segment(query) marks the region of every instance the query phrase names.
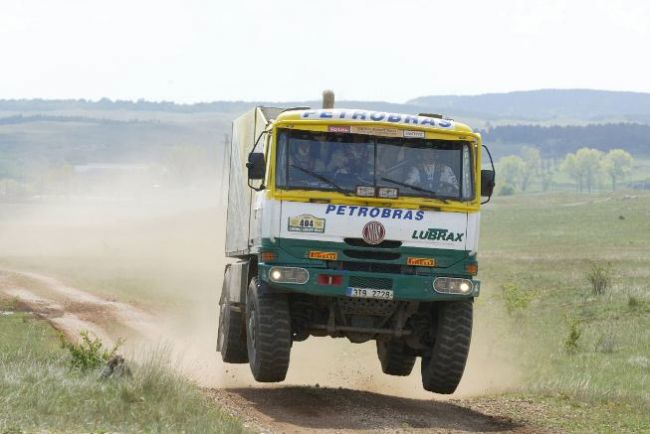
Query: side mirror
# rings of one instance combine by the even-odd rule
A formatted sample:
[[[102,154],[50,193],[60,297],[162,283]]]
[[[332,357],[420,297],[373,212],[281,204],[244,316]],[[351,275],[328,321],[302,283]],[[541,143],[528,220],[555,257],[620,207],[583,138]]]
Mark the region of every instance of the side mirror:
[[[265,176],[265,159],[263,153],[250,153],[248,157],[248,161],[246,165],[248,172],[248,180],[263,180]]]
[[[495,185],[495,170],[481,170],[481,197],[488,197],[492,196]]]

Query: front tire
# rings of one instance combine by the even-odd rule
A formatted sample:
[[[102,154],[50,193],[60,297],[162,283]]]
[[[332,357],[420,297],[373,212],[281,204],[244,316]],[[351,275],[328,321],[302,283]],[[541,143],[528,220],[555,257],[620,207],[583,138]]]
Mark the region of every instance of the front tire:
[[[385,374],[399,376],[409,376],[415,364],[416,356],[412,356],[405,353],[406,347],[403,341],[391,339],[390,340],[378,339],[376,342],[377,350],[377,354],[381,364],[382,370]]]
[[[462,377],[466,364],[471,339],[473,315],[473,300],[465,301],[442,302],[438,308],[437,315],[437,326],[434,344],[430,355],[422,357],[421,371],[423,388],[434,393],[450,394],[455,391]]]
[[[285,379],[288,370],[291,346],[291,337],[290,314],[288,298],[285,294],[274,294],[264,290],[263,283],[255,277],[250,281],[246,306],[247,343],[250,368],[256,381],[261,382],[279,382]]]

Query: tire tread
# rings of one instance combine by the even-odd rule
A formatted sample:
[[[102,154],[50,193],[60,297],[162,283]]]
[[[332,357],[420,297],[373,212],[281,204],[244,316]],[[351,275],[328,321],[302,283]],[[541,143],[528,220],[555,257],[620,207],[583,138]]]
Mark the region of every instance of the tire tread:
[[[473,316],[473,300],[466,301],[447,302],[439,307],[438,318],[438,327],[435,341],[431,356],[422,360],[422,379],[424,388],[429,391],[442,394],[450,394],[455,391],[462,377],[465,368],[471,339]]]
[[[257,278],[253,278],[249,290],[249,302],[256,302],[256,308],[258,312],[258,331],[256,341],[258,345],[255,354],[255,360],[250,360],[251,369],[257,382],[279,382],[285,380],[289,365],[291,345],[291,332],[289,302],[286,295],[260,292]]]
[[[380,342],[378,339],[377,344],[377,353],[381,364],[382,370],[385,374],[397,376],[409,376],[415,364],[416,356],[409,355],[404,353],[404,343],[398,340],[390,340],[387,342]]]

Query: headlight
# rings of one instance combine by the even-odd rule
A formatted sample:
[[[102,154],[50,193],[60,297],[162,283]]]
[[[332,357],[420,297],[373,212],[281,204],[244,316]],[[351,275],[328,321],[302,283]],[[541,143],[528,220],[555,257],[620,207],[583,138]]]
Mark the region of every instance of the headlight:
[[[465,295],[469,294],[473,291],[474,287],[472,280],[467,279],[440,277],[434,280],[433,287],[436,292],[447,294],[458,294]]]
[[[302,268],[294,267],[272,267],[269,271],[269,277],[272,282],[279,283],[287,283],[302,284],[306,283],[309,279],[309,273],[306,269]]]

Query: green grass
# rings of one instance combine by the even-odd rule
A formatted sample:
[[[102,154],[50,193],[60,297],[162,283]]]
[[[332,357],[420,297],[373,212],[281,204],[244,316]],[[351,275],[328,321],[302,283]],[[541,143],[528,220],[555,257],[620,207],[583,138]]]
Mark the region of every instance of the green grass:
[[[479,326],[504,328],[507,332],[496,351],[510,355],[524,373],[523,393],[547,397],[553,408],[561,404],[588,407],[592,424],[569,419],[565,421],[571,430],[590,432],[639,432],[650,431],[650,353],[650,256],[650,194],[637,192],[632,200],[622,192],[615,194],[589,195],[565,194],[537,195],[496,198],[485,210],[482,217],[480,261],[484,292],[477,306]],[[594,294],[589,278],[594,262],[611,268],[612,286],[602,295]],[[567,351],[567,342],[577,329],[579,336],[575,341],[575,351]],[[519,308],[509,315],[507,307],[513,304],[513,288],[517,288],[514,302]],[[522,299],[530,299],[528,305],[516,304]]]
[[[234,433],[244,431],[240,422],[226,415],[208,401],[199,388],[174,373],[166,363],[162,353],[154,353],[133,368],[133,378],[100,380],[98,370],[83,372],[69,368],[68,354],[60,348],[57,335],[47,324],[24,313],[0,316],[0,433],[45,431],[50,432],[141,432],[174,433],[180,432],[205,433],[221,432]],[[10,302],[4,301],[1,310],[10,309]]]

